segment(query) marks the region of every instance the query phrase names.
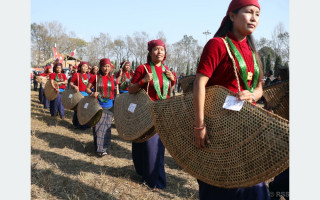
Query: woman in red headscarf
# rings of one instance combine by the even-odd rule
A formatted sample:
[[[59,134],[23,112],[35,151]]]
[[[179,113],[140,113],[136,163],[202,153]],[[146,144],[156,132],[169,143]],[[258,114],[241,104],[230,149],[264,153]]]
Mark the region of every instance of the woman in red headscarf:
[[[257,0],[233,0],[230,4],[227,13],[214,37],[208,41],[203,50],[197,70],[196,77],[194,83],[193,95],[194,115],[194,129],[195,145],[199,148],[204,148],[206,143],[210,143],[204,122],[204,114],[205,88],[214,85],[221,85],[236,93],[239,100],[245,100],[251,102],[257,101],[262,95],[262,79],[263,73],[259,56],[257,54],[252,35],[259,22],[260,6]],[[200,199],[235,200],[265,200],[270,198],[268,194],[268,189],[265,183],[258,184],[252,187],[228,189],[220,188],[203,182],[198,179],[199,189],[199,193]],[[240,78],[240,92],[238,92],[238,86],[234,71],[232,60],[229,56],[224,40],[226,40],[227,44],[233,53],[236,60],[238,75]]]
[[[138,92],[141,88],[148,92],[148,94],[152,101],[169,98],[170,92],[170,86],[174,87],[175,81],[176,81],[174,76],[167,66],[164,66],[163,62],[166,58],[166,45],[160,40],[153,40],[148,42],[148,49],[147,62],[143,65],[138,66],[134,74],[129,87],[129,93],[133,94]],[[166,180],[164,166],[164,158],[165,148],[157,133],[153,137],[142,143],[132,143],[132,156],[134,165],[137,173],[142,176],[142,181],[145,181],[149,187],[162,189],[166,187]],[[145,70],[144,65],[145,65],[148,71]],[[149,82],[149,88],[147,88]]]
[[[93,65],[90,71],[90,76],[95,75],[98,73],[99,69],[95,64],[94,67]]]
[[[128,91],[128,87],[132,78],[133,75],[130,72],[130,62],[128,61],[124,61],[120,63],[120,69],[116,76],[117,80],[117,81],[119,84],[119,92],[122,93],[127,93]]]
[[[56,116],[59,114],[61,119],[64,119],[64,108],[62,104],[61,95],[61,94],[65,89],[68,82],[66,75],[63,73],[62,72],[62,63],[55,63],[55,64],[53,68],[53,72],[54,73],[50,74],[50,81],[52,85],[53,89],[54,87],[54,81],[58,82],[59,88],[60,89],[56,88],[56,92],[59,93],[56,99],[50,101],[50,110],[51,116]]]
[[[108,58],[101,59],[99,64],[100,68],[98,74],[91,77],[87,86],[86,91],[89,95],[97,98],[100,105],[103,109],[102,116],[100,120],[96,125],[93,130],[94,142],[97,154],[101,156],[107,155],[107,150],[111,143],[111,126],[113,115],[113,100],[115,95],[118,91],[115,94],[115,87],[114,78],[112,74],[112,64]],[[94,91],[91,89],[94,88]]]
[[[70,87],[78,91],[84,96],[88,96],[88,95],[85,91],[87,86],[89,82],[89,78],[87,74],[88,64],[88,63],[83,61],[78,65],[79,71],[78,73],[74,73],[71,79],[70,83]],[[87,125],[80,125],[78,119],[77,114],[77,110],[74,110],[73,120],[72,121],[74,128],[86,129],[90,127]]]
[[[44,106],[44,108],[49,108],[50,106],[50,102],[45,96],[44,90],[41,82],[40,84],[39,92],[39,96],[40,104],[41,102]],[[52,73],[52,69],[51,65],[47,65],[45,68],[44,73],[41,73],[40,76],[46,77],[48,80],[51,73]]]

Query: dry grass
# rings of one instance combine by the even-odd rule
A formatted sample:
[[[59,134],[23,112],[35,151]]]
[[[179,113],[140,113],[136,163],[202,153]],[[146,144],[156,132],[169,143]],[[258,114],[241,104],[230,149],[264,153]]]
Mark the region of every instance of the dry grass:
[[[38,92],[31,90],[31,199],[68,199],[72,200],[85,199],[116,199],[123,200],[132,199],[147,200],[174,199],[179,200],[198,199],[198,185],[196,179],[182,170],[166,150],[165,157],[165,167],[167,182],[167,188],[163,190],[153,190],[139,181],[141,177],[136,174],[131,157],[131,143],[125,141],[118,137],[116,129],[112,127],[112,143],[107,155],[101,158],[96,156],[93,143],[92,130],[78,130],[73,128],[72,123],[73,111],[65,110],[65,119],[51,117],[48,109],[44,109],[42,104],[39,103],[38,96]],[[265,182],[269,183],[272,179]]]
[[[125,141],[118,137],[116,129],[112,127],[112,143],[107,155],[101,158],[96,156],[94,152],[92,130],[90,129],[84,131],[73,129],[72,124],[72,111],[65,110],[65,120],[61,120],[50,116],[49,110],[43,108],[38,99],[38,92],[31,91],[31,199],[38,199],[122,199],[198,199],[198,186],[195,178],[194,178],[182,170],[168,153],[165,154],[165,167],[167,182],[167,188],[163,190],[152,190],[139,181],[141,177],[136,174],[131,157],[131,143]]]

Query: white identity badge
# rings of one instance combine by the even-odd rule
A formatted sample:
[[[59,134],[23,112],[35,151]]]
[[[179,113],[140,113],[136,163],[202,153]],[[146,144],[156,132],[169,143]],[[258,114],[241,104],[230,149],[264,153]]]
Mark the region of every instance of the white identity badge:
[[[128,106],[128,111],[132,112],[133,114],[135,110],[135,109],[137,105],[138,104],[130,103],[129,108]]]
[[[89,103],[85,103],[84,108],[87,109]]]
[[[228,95],[223,105],[223,108],[235,111],[240,111],[243,106],[244,102],[244,100],[237,100],[237,98],[233,96]]]
[[[72,98],[73,95],[71,94],[70,93],[68,98]]]

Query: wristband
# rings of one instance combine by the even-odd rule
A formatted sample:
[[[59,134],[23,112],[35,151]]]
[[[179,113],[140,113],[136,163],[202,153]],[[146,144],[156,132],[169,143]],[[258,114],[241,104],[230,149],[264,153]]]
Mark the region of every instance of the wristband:
[[[205,128],[206,126],[206,124],[202,124],[204,125],[199,127],[194,127],[195,130],[201,130]]]
[[[138,83],[138,85],[140,88],[143,87],[144,83],[142,78]]]
[[[92,90],[91,93],[89,95],[90,97],[93,93],[93,92]]]

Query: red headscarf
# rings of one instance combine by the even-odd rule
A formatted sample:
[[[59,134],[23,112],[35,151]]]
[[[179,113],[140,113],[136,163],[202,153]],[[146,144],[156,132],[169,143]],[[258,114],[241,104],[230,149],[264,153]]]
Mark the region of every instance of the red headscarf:
[[[221,24],[218,30],[215,34],[216,37],[216,35],[222,28],[227,19],[227,17],[229,14],[231,12],[246,6],[253,5],[259,8],[260,11],[260,6],[258,2],[258,0],[232,0],[230,4],[229,5],[226,15],[223,19]]]
[[[48,70],[52,68],[51,65],[46,65],[44,69],[44,73],[48,73]]]
[[[82,60],[78,66],[78,70],[81,70],[81,66],[85,64],[88,66],[89,66],[88,62],[83,61]]]
[[[156,46],[160,46],[164,47],[164,48],[166,52],[166,47],[163,41],[159,39],[157,40],[152,40],[148,42],[148,49],[149,53],[151,52],[152,48]],[[147,60],[148,64],[151,60],[151,57],[148,53]],[[162,62],[166,60],[166,53],[164,57],[164,58]]]
[[[101,67],[107,64],[108,64],[112,66],[110,59],[106,58],[102,58],[99,63],[100,68]]]

